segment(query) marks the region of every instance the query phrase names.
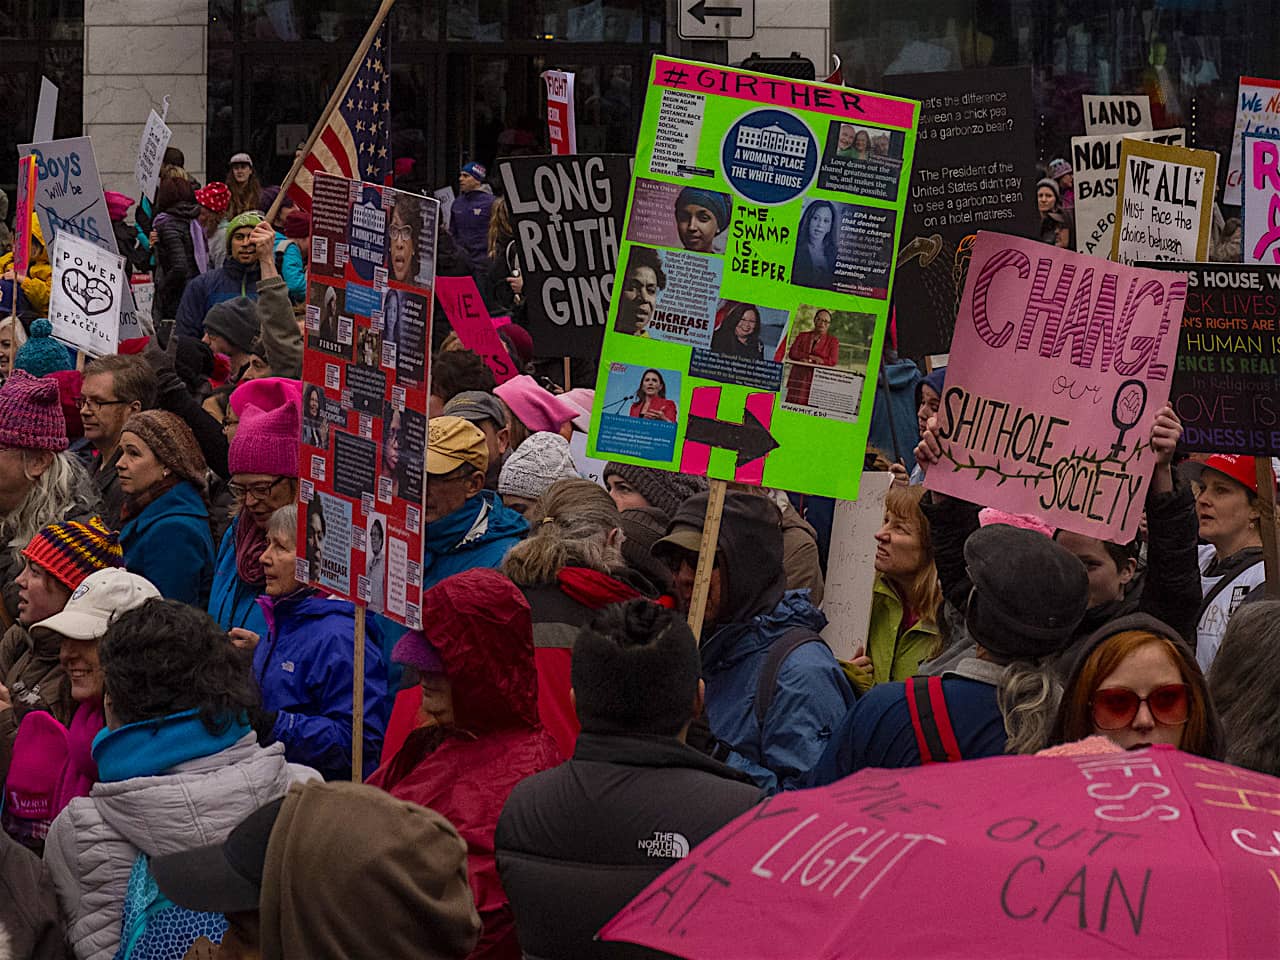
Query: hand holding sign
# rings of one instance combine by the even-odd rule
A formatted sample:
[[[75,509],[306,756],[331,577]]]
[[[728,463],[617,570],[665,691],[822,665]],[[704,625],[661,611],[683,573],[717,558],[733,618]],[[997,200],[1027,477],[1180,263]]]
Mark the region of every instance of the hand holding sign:
[[[76,268],[70,268],[62,274],[62,288],[76,306],[80,308],[86,315],[95,316],[111,309],[115,300],[114,293],[110,285],[100,278],[91,276]]]

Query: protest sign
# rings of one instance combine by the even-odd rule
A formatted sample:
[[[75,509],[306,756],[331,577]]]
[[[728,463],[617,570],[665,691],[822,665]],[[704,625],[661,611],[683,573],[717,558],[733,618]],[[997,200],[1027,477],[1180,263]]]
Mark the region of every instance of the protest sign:
[[[154,275],[150,273],[134,273],[128,279],[129,286],[133,297],[139,323],[146,328],[153,329],[154,325],[153,311],[155,292]]]
[[[1074,177],[1076,233],[1076,250],[1080,253],[1108,257],[1112,251],[1119,174],[1121,141],[1126,135],[1153,142],[1181,146],[1185,146],[1185,128],[1174,128],[1169,130],[1071,138]]]
[[[141,189],[141,196],[149,200],[153,199],[158,182],[164,154],[173,133],[158,113],[152,109],[142,135],[138,156],[135,166],[135,177]]]
[[[552,155],[571,155],[577,153],[577,144],[574,99],[574,74],[570,72],[548,70],[541,73],[546,85],[548,130]]]
[[[55,135],[56,111],[59,94],[59,88],[47,77],[42,76],[32,137],[33,142],[45,142],[53,139]]]
[[[1280,135],[1250,134],[1243,137],[1242,228],[1242,260],[1246,263],[1280,263]]]
[[[49,316],[54,338],[93,357],[116,353],[120,332],[119,316],[124,289],[125,263],[121,256],[109,252],[69,231],[62,231],[54,242],[51,251],[52,276]]]
[[[1240,205],[1242,201],[1241,187],[1243,176],[1243,136],[1249,132],[1280,137],[1280,81],[1242,76],[1239,81],[1234,134],[1222,202],[1227,205]]]
[[[459,277],[439,277],[436,281],[436,296],[448,321],[464,347],[480,356],[493,373],[497,383],[501,384],[517,375],[518,371],[501,339],[493,322],[486,309],[473,276]]]
[[[1153,464],[1148,445],[1151,422],[1168,397],[1187,285],[1185,275],[1119,265],[1023,239],[984,232],[977,236],[954,339],[939,413],[942,460],[929,469],[925,483],[930,489],[1012,512],[1036,514],[1055,527],[1106,540],[1125,543],[1135,537]]]
[[[876,576],[875,555],[879,545],[875,535],[883,527],[885,499],[892,482],[892,473],[864,473],[858,501],[838,501],[834,507],[828,564],[825,570],[825,590],[822,608],[828,624],[821,632],[825,641],[840,660],[854,660],[860,646],[865,647],[873,601],[874,580]]]
[[[608,316],[632,170],[632,158],[622,156],[576,155],[561,157],[509,158],[498,163],[515,234],[513,266],[523,270],[528,326],[541,355],[598,358]]]
[[[1113,232],[1112,261],[1128,264],[1143,260],[1202,261],[1207,258],[1211,229],[1217,165],[1217,153],[1147,142],[1127,137],[1121,143],[1121,171],[1116,203],[1117,226]]]
[[[1182,320],[1176,368],[1172,381],[1171,402],[1185,429],[1179,447],[1192,451],[1280,456],[1280,405],[1275,396],[1280,365],[1280,267],[1221,263],[1206,264],[1165,262],[1140,265],[1187,274],[1187,298]]]
[[[1089,95],[1082,95],[1086,136],[1148,131],[1153,129],[1149,95]]]
[[[726,480],[851,499],[856,497],[888,307],[898,235],[914,148],[918,103],[871,93],[661,57],[653,61],[630,202],[595,394],[589,455]]]
[[[17,187],[17,198],[14,222],[14,272],[20,276],[27,276],[30,266],[31,238],[31,220],[34,210],[34,200],[37,173],[33,157],[28,156],[20,159]]]
[[[298,577],[413,628],[420,626],[421,571],[423,554],[428,367],[438,206],[434,199],[320,173],[316,175],[312,200],[313,230],[303,373],[303,413],[298,543],[306,545]]]
[[[920,130],[898,257],[899,274],[895,294],[898,352],[917,360],[948,350],[967,263],[967,240],[983,228],[1032,237],[1038,234],[1040,223],[1035,204],[1036,180],[1035,110],[1029,66],[884,77],[887,92],[921,100]]]

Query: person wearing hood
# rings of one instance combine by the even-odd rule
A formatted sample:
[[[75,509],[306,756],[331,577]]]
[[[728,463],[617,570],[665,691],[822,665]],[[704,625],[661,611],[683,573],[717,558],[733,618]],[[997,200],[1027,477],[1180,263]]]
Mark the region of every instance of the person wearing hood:
[[[117,466],[120,486],[125,495],[120,536],[126,568],[152,582],[164,597],[204,607],[208,601],[214,568],[214,546],[209,522],[207,467],[194,437],[184,422],[172,413],[157,410],[137,413],[126,422],[121,437],[121,453]]]
[[[32,212],[30,224],[30,261],[27,274],[17,278],[20,291],[30,309],[32,316],[47,316],[51,292],[52,270],[44,237],[36,214]],[[11,284],[15,278],[14,269],[14,255],[12,251],[0,257],[0,277]],[[19,299],[17,313],[24,314],[22,300]],[[10,312],[6,301],[4,313]]]
[[[479,428],[459,417],[442,416],[429,420],[426,467],[425,554],[422,576],[424,590],[455,573],[475,567],[498,568],[510,548],[526,535],[529,526],[520,514],[504,505],[496,492],[483,489],[489,459],[485,437]]]
[[[499,878],[495,860],[495,832],[501,810],[513,788],[525,778],[557,765],[562,759],[553,739],[540,724],[532,621],[528,602],[512,582],[492,569],[468,569],[427,589],[421,605],[425,631],[410,631],[395,645],[394,659],[417,670],[421,678],[424,724],[413,732],[392,759],[383,764],[368,781],[398,798],[426,806],[448,819],[467,843],[469,878],[483,930],[480,942],[469,956],[473,959],[519,960],[521,954],[510,904]]]
[[[301,383],[291,380],[268,378],[243,383],[231,394],[230,405],[238,421],[228,456],[232,476],[229,488],[239,508],[218,549],[208,611],[223,629],[244,628],[263,636],[268,626],[256,599],[265,591],[266,578],[261,559],[267,545],[266,529],[275,510],[297,501],[301,423]]]
[[[784,581],[782,521],[777,507],[766,497],[730,491],[726,496],[706,605],[701,647],[706,693],[706,719],[715,742],[712,756],[750,775],[757,784],[771,792],[796,785],[817,761],[855,696],[834,656],[819,634],[828,620],[809,600],[807,591],[787,591]],[[701,493],[684,501],[675,513],[666,535],[655,543],[651,552],[671,565],[679,607],[687,613],[692,601],[696,569],[709,493]]]
[[[487,174],[485,166],[471,160],[462,166],[458,178],[458,195],[451,206],[449,222],[449,231],[459,251],[467,260],[473,273],[483,269],[487,261],[489,224],[494,197],[491,189],[485,181]]]
[[[916,384],[915,391],[916,423],[917,427],[917,441],[927,432],[929,419],[937,415],[945,387],[946,367],[941,367],[932,371]],[[912,459],[914,466],[910,469],[909,480],[911,485],[923,485],[925,474],[925,465],[915,460],[914,449]]]
[[[245,658],[205,613],[176,601],[153,599],[113,620],[99,644],[107,728],[94,740],[92,754],[100,775],[89,796],[74,799],[53,823],[46,842],[45,861],[57,890],[69,941],[78,960],[112,960],[120,946],[123,916],[137,910],[149,859],[221,841],[245,816],[286,793],[291,783],[315,778],[315,771],[287,764],[281,744],[260,748],[247,716],[258,700]]]
[[[154,257],[156,261],[154,315],[158,319],[176,318],[187,284],[208,270],[204,229],[200,222],[201,208],[190,180],[180,178],[168,178],[161,181],[156,192],[156,213],[152,229]]]
[[[217,955],[224,960],[351,960],[355,943],[363,957],[463,960],[474,947],[481,929],[467,877],[466,844],[444,816],[415,804],[397,800],[377,788],[347,783],[309,783],[293,785],[286,795],[246,817],[221,843],[155,859],[151,868],[160,892],[179,906],[192,911],[224,914],[229,924]],[[361,824],[360,843],[351,844],[350,825]]]
[[[973,656],[962,659],[944,675],[876,685],[848,712],[805,786],[823,786],[868,767],[897,768],[1037,751],[1045,747],[1057,708],[1058,679],[1052,663],[1068,644],[1086,609],[1088,583],[1080,561],[1042,533],[1004,524],[992,524],[973,533],[964,544],[964,557],[971,571],[972,587],[965,610],[966,630],[977,643]]]
[[[877,382],[872,417],[868,435],[868,446],[893,453],[893,458],[903,460],[903,469],[909,474],[915,467],[914,448],[918,438],[918,431],[912,431],[914,413],[919,407],[920,384],[923,379],[920,370],[911,359],[897,357],[887,346],[880,378]]]
[[[513,908],[522,947],[529,958],[607,960],[634,956],[633,947],[595,941],[595,933],[652,881],[731,820],[753,808],[762,794],[750,777],[713,760],[685,743],[693,718],[702,712],[703,692],[697,643],[682,616],[643,599],[606,607],[578,633],[572,671],[573,702],[583,728],[570,761],[528,778],[515,787],[503,810],[496,833],[498,867]]]
[[[203,341],[215,355],[221,354],[229,358],[232,381],[241,379],[250,363],[255,341],[259,334],[260,324],[255,301],[244,296],[214,304],[205,317]]]
[[[1127,751],[1162,744],[1209,759],[1222,760],[1224,751],[1223,731],[1195,655],[1175,630],[1150,615],[1138,613],[1114,619],[1094,633],[1080,648],[1071,669],[1049,744],[1071,743],[1095,735],[1105,736]]]
[[[257,299],[257,284],[261,277],[256,242],[253,238],[254,228],[264,219],[260,213],[253,211],[238,215],[229,222],[226,243],[227,256],[222,266],[208,271],[192,280],[187,286],[176,313],[176,332],[200,339],[204,333],[205,318],[214,306],[225,301],[240,298]]]
[[[0,639],[0,784],[5,780],[17,731],[26,716],[35,711],[48,712],[57,722],[67,725],[75,708],[71,682],[59,658],[59,638],[29,628],[63,611],[71,596],[89,575],[102,569],[123,566],[122,550],[114,534],[96,517],[84,522],[61,522],[42,527],[21,552],[23,566],[16,582],[18,593],[18,617]]]
[[[269,629],[264,636],[240,628],[229,631],[234,643],[253,652],[254,674],[261,692],[263,715],[255,724],[262,744],[284,743],[286,760],[315,768],[327,780],[350,779],[352,759],[353,664],[354,606],[348,601],[331,598],[295,578],[297,507],[291,503],[273,513],[267,531],[267,544],[260,559],[265,575],[265,593],[257,600]],[[381,632],[376,616],[366,621],[363,757],[365,777],[375,770],[391,708],[386,665],[381,654]]]

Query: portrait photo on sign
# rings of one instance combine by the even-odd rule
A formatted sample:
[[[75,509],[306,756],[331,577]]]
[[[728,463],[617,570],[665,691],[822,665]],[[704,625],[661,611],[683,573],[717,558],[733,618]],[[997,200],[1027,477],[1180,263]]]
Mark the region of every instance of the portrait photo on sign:
[[[689,368],[690,375],[729,384],[741,385],[777,392],[783,368],[775,358],[789,319],[788,311],[740,301],[721,300],[717,309],[715,329],[709,350],[696,349],[692,351]]]
[[[887,130],[834,120],[828,127],[828,134],[819,172],[818,186],[823,189],[857,194],[887,200],[896,199],[899,187],[905,142],[905,132]]]
[[[887,297],[889,276],[892,262],[895,225],[893,211],[858,205],[813,198],[806,200],[798,226],[791,281],[797,285],[856,295],[883,298]]]
[[[698,253],[724,253],[726,245],[727,232],[732,219],[733,205],[729,194],[697,186],[675,184],[639,178],[636,183],[626,239],[630,241],[667,247],[679,248]]]
[[[385,607],[386,563],[386,539],[387,525],[386,516],[374,512],[367,517],[365,560],[365,576],[368,580],[369,594],[367,603],[369,611],[373,613],[382,613]]]
[[[344,500],[318,491],[306,507],[307,534],[305,554],[311,579],[326,587],[345,594],[349,593],[351,584],[350,551],[352,520],[352,505]]]
[[[774,359],[815,367],[834,368],[865,375],[875,333],[875,318],[873,314],[831,309],[810,304],[801,304],[797,308],[784,351],[780,350]]]
[[[411,284],[431,288],[434,276],[435,239],[432,218],[427,215],[434,207],[420,196],[395,190],[387,226],[386,246],[388,253],[388,268],[389,280],[405,284]]]
[[[428,300],[420,295],[392,288],[386,291],[382,304],[383,323],[382,335],[384,366],[394,366],[401,385],[422,386],[425,377],[427,341],[431,306]],[[394,364],[389,362],[394,355]]]
[[[334,356],[350,359],[352,352],[352,320],[343,316],[345,308],[345,295],[343,287],[315,282],[311,284],[307,312],[308,346],[312,349]]]
[[[382,335],[377,331],[371,328],[361,328],[357,336],[356,363],[377,368],[380,364],[382,349]]]
[[[610,365],[596,449],[656,460],[668,460],[673,457],[682,377],[680,372],[626,363],[614,363]]]
[[[682,251],[662,250],[636,245],[631,247],[623,273],[614,330],[618,333],[709,349],[723,271],[723,261]]]
[[[335,414],[340,414],[340,404],[326,398],[323,390],[319,385],[307,384],[304,390],[303,403],[302,442],[307,445],[327,450],[333,423],[338,422]]]

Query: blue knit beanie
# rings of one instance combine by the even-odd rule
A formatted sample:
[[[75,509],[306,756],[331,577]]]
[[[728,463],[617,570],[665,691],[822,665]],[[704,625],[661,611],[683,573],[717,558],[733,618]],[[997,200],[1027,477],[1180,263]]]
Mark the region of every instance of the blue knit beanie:
[[[15,369],[24,370],[36,377],[41,377],[54,372],[70,370],[75,366],[70,354],[64,346],[52,338],[52,324],[47,318],[38,318],[30,325],[30,338],[17,352],[14,364]]]

